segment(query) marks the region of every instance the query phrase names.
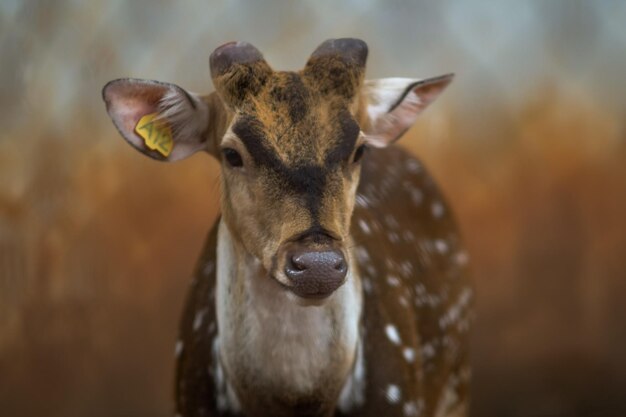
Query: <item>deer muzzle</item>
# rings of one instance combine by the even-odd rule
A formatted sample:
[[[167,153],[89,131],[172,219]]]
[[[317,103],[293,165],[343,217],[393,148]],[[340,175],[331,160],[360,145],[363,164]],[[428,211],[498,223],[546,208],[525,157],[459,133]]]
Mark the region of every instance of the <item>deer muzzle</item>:
[[[346,260],[341,251],[337,250],[308,250],[305,248],[292,252],[288,252],[284,270],[285,274],[292,284],[290,288],[296,295],[306,298],[326,298],[344,283],[348,268]]]

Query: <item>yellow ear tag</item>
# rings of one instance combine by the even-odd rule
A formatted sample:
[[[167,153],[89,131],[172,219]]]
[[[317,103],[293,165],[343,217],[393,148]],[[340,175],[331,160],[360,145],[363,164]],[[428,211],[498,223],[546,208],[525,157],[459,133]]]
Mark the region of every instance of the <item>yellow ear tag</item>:
[[[167,158],[171,154],[174,144],[170,128],[163,122],[154,119],[159,115],[155,113],[145,115],[140,119],[135,128],[135,132],[144,139],[145,144],[150,150],[155,150]]]

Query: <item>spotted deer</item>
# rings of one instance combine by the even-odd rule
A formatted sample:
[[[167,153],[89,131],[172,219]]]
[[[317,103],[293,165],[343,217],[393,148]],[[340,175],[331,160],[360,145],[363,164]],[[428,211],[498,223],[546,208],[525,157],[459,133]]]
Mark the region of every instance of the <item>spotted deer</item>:
[[[121,135],[137,150],[160,161],[176,161],[203,150],[221,162],[221,217],[210,232],[197,266],[181,323],[181,336],[176,346],[177,366],[176,391],[177,416],[466,416],[468,411],[469,366],[467,340],[472,293],[465,276],[467,256],[446,203],[422,164],[406,152],[392,145],[452,80],[452,74],[423,80],[392,78],[364,81],[367,45],[356,38],[324,41],[313,53],[302,70],[294,72],[273,71],[257,49],[245,42],[227,43],[210,55],[210,70],[216,91],[201,97],[172,84],[135,79],[118,79],[107,84],[102,92],[108,112]],[[169,130],[169,151],[153,149],[137,131],[138,122],[148,113]]]

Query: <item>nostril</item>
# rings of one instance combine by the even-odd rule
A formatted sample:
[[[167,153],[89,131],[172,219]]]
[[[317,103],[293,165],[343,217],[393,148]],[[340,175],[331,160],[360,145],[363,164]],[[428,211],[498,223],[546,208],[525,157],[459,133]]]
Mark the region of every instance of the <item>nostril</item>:
[[[292,280],[296,280],[305,278],[310,272],[311,265],[309,263],[305,253],[297,253],[293,254],[287,254],[287,261],[285,266],[284,271],[288,278]]]
[[[340,271],[340,272],[345,270],[346,268],[346,263],[344,257],[340,254],[332,254],[334,255],[332,260],[331,263],[335,271]]]
[[[302,271],[306,269],[307,269],[307,267],[306,260],[302,259],[302,255],[298,256],[291,256],[290,259],[291,267],[296,270],[298,271]]]

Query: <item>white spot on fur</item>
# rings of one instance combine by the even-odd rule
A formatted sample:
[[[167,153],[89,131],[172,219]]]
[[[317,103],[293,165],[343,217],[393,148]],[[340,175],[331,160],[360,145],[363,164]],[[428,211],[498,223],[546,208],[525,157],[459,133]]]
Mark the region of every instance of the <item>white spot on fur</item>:
[[[440,254],[444,254],[448,251],[449,247],[447,242],[445,240],[441,239],[436,239],[434,243],[436,249]]]
[[[462,314],[468,306],[474,292],[469,288],[464,288],[462,292],[459,295],[457,300],[455,304],[453,304],[439,320],[439,324],[440,328],[444,329],[450,325],[458,321],[462,316]]]
[[[365,208],[369,207],[370,204],[368,200],[365,196],[359,194],[359,195],[356,196],[355,201],[355,205],[359,207]]]
[[[422,346],[421,350],[421,354],[423,359],[426,360],[433,358],[435,356],[436,352],[434,345],[431,343],[427,343]]]
[[[358,222],[359,225],[362,230],[365,234],[371,234],[371,230],[369,226],[363,219],[359,219]]]
[[[441,298],[437,296],[432,294],[428,294],[426,297],[426,304],[430,306],[432,308],[438,307],[441,303]]]
[[[438,219],[442,217],[443,217],[444,213],[445,213],[445,209],[444,205],[440,202],[436,201],[431,204],[431,212],[434,217]]]
[[[460,266],[464,266],[468,264],[469,260],[469,256],[467,252],[463,250],[458,252],[455,256],[455,262]]]
[[[409,307],[409,303],[407,299],[404,295],[401,295],[398,300],[400,305],[405,308]]]
[[[408,417],[414,417],[419,415],[419,413],[417,405],[412,401],[410,401],[403,404],[403,414]]]
[[[400,388],[397,385],[391,384],[389,385],[388,385],[385,392],[385,396],[387,400],[390,404],[397,404],[401,401],[402,395]]]
[[[427,306],[433,308],[437,307],[441,304],[441,300],[437,295],[427,293],[425,288],[421,284],[414,287],[416,288],[417,296],[415,300],[415,305],[418,307],[422,307]]]
[[[213,272],[215,266],[213,261],[208,261],[205,265],[203,269],[203,275],[206,276],[207,276]]]
[[[406,162],[406,167],[409,172],[417,173],[418,172],[421,170],[421,166],[419,162],[415,160],[411,159]]]
[[[370,294],[372,291],[372,285],[370,279],[366,278],[363,278],[362,280],[362,284],[364,292],[368,294]]]
[[[465,404],[459,402],[459,398],[455,386],[456,385],[452,375],[443,388],[443,392],[440,396],[440,398],[436,408],[435,415],[436,417],[461,416],[465,415]]]
[[[398,287],[400,284],[400,279],[397,277],[393,275],[388,275],[387,278],[387,282],[390,286],[394,287]]]
[[[391,228],[395,229],[399,227],[399,224],[396,218],[392,215],[389,214],[385,216],[385,222],[388,227]]]
[[[385,332],[387,336],[388,339],[395,345],[400,345],[401,343],[401,339],[397,329],[394,325],[389,324],[385,326]]]
[[[197,331],[201,326],[205,315],[207,313],[207,309],[205,308],[196,312],[193,323],[193,331]]]
[[[175,349],[175,357],[178,358],[182,352],[184,347],[184,344],[181,339],[176,342]]]
[[[370,257],[368,252],[366,248],[362,246],[357,246],[355,249],[355,254],[359,263],[366,263],[370,261]]]
[[[404,357],[406,361],[410,363],[414,362],[415,358],[415,351],[414,349],[409,347],[405,347],[402,352]]]
[[[423,193],[420,189],[416,188],[411,188],[409,192],[411,200],[415,206],[420,206],[423,201]]]
[[[400,265],[400,271],[402,275],[406,278],[410,278],[412,276],[413,270],[413,266],[411,262],[409,261],[403,261]]]

